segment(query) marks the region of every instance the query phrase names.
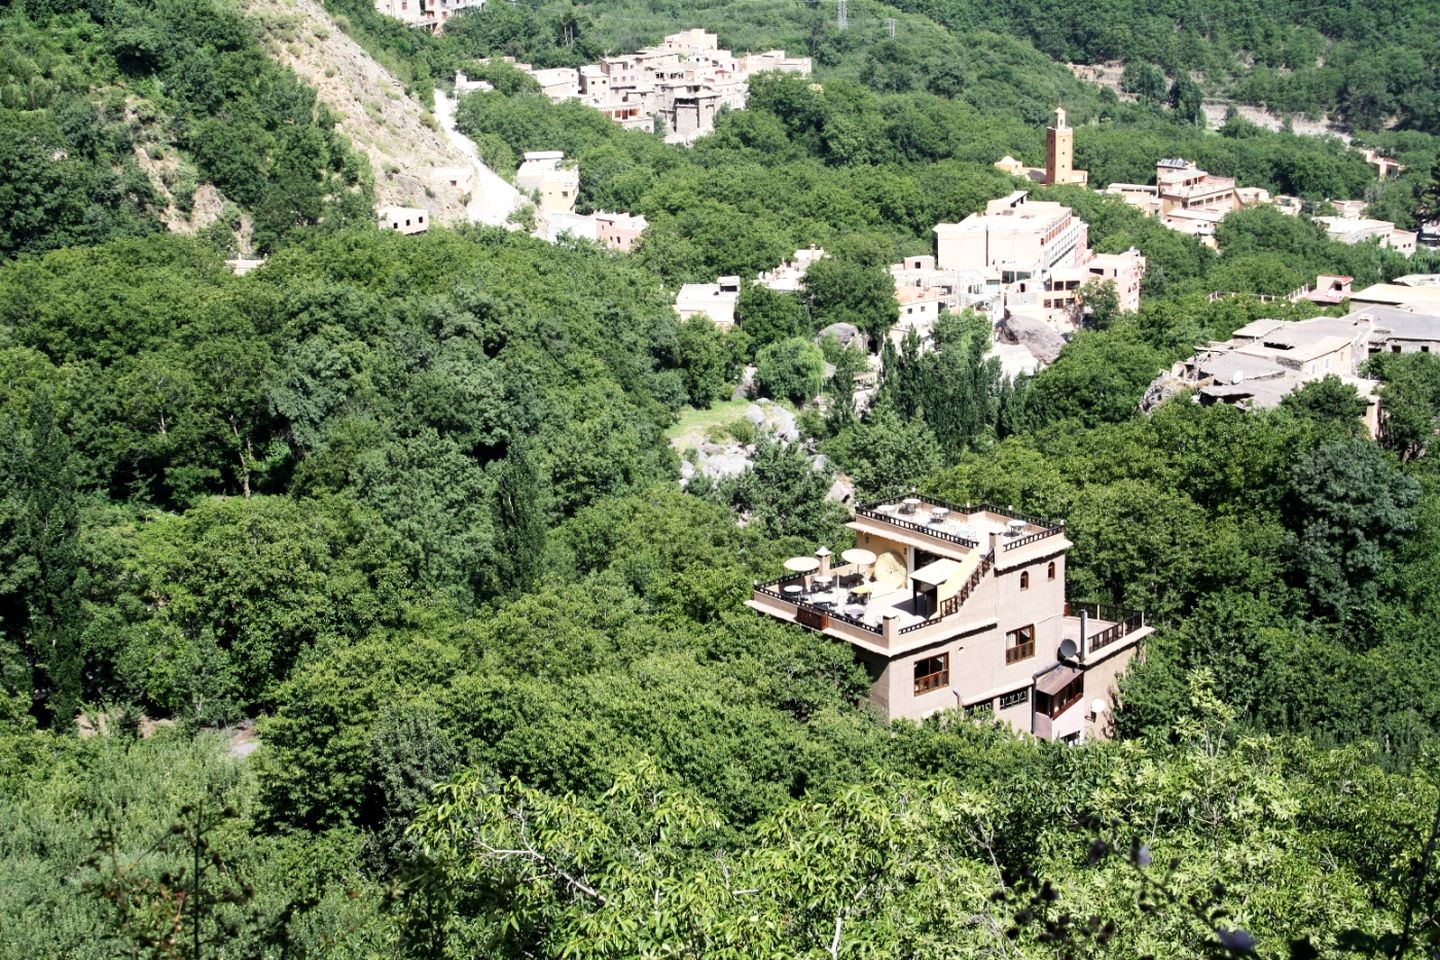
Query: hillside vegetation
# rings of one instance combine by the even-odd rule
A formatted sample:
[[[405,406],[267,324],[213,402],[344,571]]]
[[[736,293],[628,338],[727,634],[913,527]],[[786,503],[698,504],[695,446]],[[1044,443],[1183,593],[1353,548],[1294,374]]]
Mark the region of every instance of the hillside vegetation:
[[[936,323],[934,350],[888,345],[874,403],[858,411],[852,385],[865,356],[814,335],[834,322],[882,334],[896,316],[888,262],[928,248],[931,229],[1021,185],[990,165],[1004,152],[1038,162],[1044,121],[1063,96],[1091,179],[1144,179],[1157,156],[1185,153],[1246,183],[1318,197],[1365,194],[1410,216],[1432,191],[1433,136],[1386,133],[1413,168],[1383,190],[1339,140],[1269,133],[1239,121],[1207,133],[1176,105],[1119,102],[1081,84],[1028,40],[880,6],[857,6],[843,35],[823,5],[493,3],[437,38],[379,20],[365,0],[331,0],[333,20],[421,98],[450,71],[498,53],[563,64],[693,25],[725,25],[733,47],[785,45],[817,56],[815,78],[758,77],[749,104],[689,150],[620,128],[575,104],[552,105],[511,69],[490,67],[497,89],[462,101],[460,123],[499,168],[529,149],[562,149],[581,160],[581,206],[630,209],[653,224],[635,254],[469,226],[406,237],[376,229],[368,178],[310,89],[270,61],[256,37],[293,42],[208,0],[8,7],[3,102],[18,172],[0,185],[0,203],[32,187],[50,215],[20,219],[10,206],[0,282],[0,887],[0,960],[174,958],[1009,958],[1430,957],[1440,944],[1437,867],[1440,617],[1440,355],[1383,355],[1366,368],[1382,385],[1386,432],[1371,441],[1354,391],[1330,377],[1257,414],[1175,398],[1144,416],[1139,402],[1158,370],[1260,317],[1307,318],[1319,307],[1268,300],[1330,271],[1367,283],[1440,268],[1437,256],[1331,243],[1315,224],[1260,207],[1227,217],[1215,252],[1110,197],[1068,186],[1034,191],[1074,206],[1099,250],[1140,249],[1149,262],[1140,312],[1099,309],[1042,373],[1008,379],[988,353],[990,324],[968,312]],[[865,497],[907,488],[1066,518],[1070,599],[1143,607],[1155,633],[1119,691],[1112,741],[1051,745],[961,710],[886,725],[865,703],[870,680],[846,646],[746,609],[752,585],[792,555],[847,546],[846,508],[825,498],[839,472]],[[134,138],[166,130],[166,156],[249,217],[266,265],[242,277],[226,270],[220,230],[161,231],[171,205],[145,176]],[[746,284],[733,332],[671,310],[677,283],[759,271],[810,243],[831,251],[793,295]],[[753,448],[749,472],[681,485],[667,431],[713,414],[712,429]],[[752,362],[762,391],[795,404],[802,443],[779,444],[723,406]]]
[[[269,251],[298,227],[368,219],[373,215],[368,169],[334,133],[332,118],[293,74],[275,67],[260,48],[250,23],[230,7],[208,0],[180,3],[55,3],[27,0],[0,11],[0,149],[7,176],[0,190],[0,257],[150,233],[168,226],[203,235],[216,249]]]

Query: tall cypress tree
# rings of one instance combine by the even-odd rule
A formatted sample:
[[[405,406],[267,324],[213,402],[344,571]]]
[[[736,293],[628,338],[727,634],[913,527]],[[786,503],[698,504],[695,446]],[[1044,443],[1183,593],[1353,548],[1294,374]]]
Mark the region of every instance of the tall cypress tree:
[[[497,594],[509,597],[517,596],[532,588],[538,578],[547,531],[546,514],[548,498],[544,478],[530,457],[523,441],[513,438],[499,468],[492,506],[495,531],[495,565]]]
[[[79,599],[76,581],[80,566],[77,543],[78,499],[70,444],[56,420],[52,400],[42,393],[33,400],[22,428],[11,422],[0,439],[1,478],[7,491],[0,513],[0,554],[5,562],[0,578],[0,629],[12,645],[6,652],[14,657],[6,670],[10,683],[22,682],[16,674],[28,673],[33,712],[46,723],[66,723],[78,708],[83,692],[83,655],[80,648]]]

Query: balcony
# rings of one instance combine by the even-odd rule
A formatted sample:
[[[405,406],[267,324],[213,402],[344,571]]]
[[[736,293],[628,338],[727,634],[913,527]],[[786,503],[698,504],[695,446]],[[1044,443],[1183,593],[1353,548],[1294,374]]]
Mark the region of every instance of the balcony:
[[[1066,604],[1066,614],[1061,638],[1074,642],[1080,656],[1092,658],[1104,652],[1107,657],[1111,648],[1128,647],[1154,631],[1145,624],[1143,612],[1106,604],[1070,602]]]

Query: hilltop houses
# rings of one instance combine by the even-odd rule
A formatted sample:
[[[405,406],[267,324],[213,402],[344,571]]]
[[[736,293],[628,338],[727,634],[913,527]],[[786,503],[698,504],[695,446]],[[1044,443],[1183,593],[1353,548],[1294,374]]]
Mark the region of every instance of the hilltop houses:
[[[1142,640],[1152,632],[1139,611],[1066,601],[1066,557],[1071,546],[1062,524],[991,505],[957,505],[919,496],[901,496],[857,507],[849,526],[855,533],[855,547],[834,558],[828,548],[786,561],[786,575],[754,586],[749,608],[848,644],[870,677],[869,705],[885,719],[921,719],[946,709],[999,720],[1037,738],[1071,743],[1108,736],[1117,680],[1138,653]]]
[[[440,30],[449,18],[466,9],[483,9],[486,0],[375,0],[375,9],[381,13],[399,20],[409,26],[422,28],[434,32]]]
[[[744,110],[748,94],[748,77],[762,71],[780,71],[809,76],[811,69],[810,57],[790,57],[781,49],[737,56],[719,46],[716,35],[697,28],[666,36],[660,44],[576,68],[539,69],[507,58],[509,62],[535,79],[545,95],[555,102],[574,99],[601,112],[628,129],[660,131],[668,142],[689,143],[713,129],[715,118],[722,109]]]
[[[520,190],[535,196],[537,209],[542,216],[574,213],[579,187],[579,170],[575,165],[563,166],[564,154],[560,151],[531,151],[524,154],[523,161],[517,170],[514,179],[515,186]]]

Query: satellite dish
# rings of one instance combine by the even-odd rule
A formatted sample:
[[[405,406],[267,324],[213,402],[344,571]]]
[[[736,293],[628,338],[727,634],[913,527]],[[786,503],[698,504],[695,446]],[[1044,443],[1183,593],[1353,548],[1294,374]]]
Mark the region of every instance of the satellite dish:
[[[1061,644],[1058,651],[1060,659],[1069,659],[1074,657],[1077,652],[1077,647],[1075,642],[1069,639],[1064,639]]]
[[[1231,385],[1238,385],[1243,381],[1244,377],[1243,372],[1237,370],[1232,374],[1231,381]]]
[[[1103,698],[1096,697],[1091,703],[1091,712],[1097,716],[1102,715],[1108,711],[1108,702]]]

